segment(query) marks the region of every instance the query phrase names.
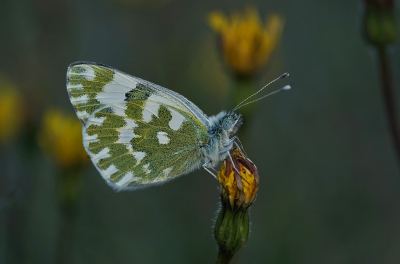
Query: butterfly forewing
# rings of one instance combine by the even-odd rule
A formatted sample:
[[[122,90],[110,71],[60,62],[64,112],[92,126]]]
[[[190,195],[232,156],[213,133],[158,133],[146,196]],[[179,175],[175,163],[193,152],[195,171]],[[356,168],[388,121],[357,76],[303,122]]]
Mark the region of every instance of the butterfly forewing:
[[[158,89],[161,87],[104,66],[81,63],[70,66],[67,75],[67,86],[71,101],[75,108],[78,116],[84,124],[83,133],[84,145],[92,160],[104,178],[116,189],[129,189],[162,182],[197,168],[203,160],[201,156],[201,146],[208,143],[209,139],[206,127],[197,117],[198,113],[191,106],[184,103],[166,88]]]

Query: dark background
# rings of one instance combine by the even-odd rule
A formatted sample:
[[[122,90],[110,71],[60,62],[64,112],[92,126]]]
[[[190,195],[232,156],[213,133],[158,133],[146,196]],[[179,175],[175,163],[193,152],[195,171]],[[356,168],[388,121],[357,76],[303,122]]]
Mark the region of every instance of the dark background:
[[[273,96],[258,104],[248,129],[247,152],[260,171],[260,186],[256,202],[251,208],[251,233],[247,244],[235,257],[233,263],[400,263],[400,173],[390,135],[382,97],[377,57],[373,48],[368,45],[363,37],[363,1],[282,0],[282,1],[251,1],[262,17],[275,11],[287,19],[280,43],[256,82],[260,87],[287,70],[291,76],[268,89],[272,90],[288,83],[292,85],[292,91]],[[210,116],[228,107],[227,95],[233,80],[221,61],[216,42],[216,35],[207,24],[207,13],[218,9],[226,14],[246,7],[243,1],[200,1],[169,0],[138,1],[122,0],[82,1],[18,0],[0,2],[0,72],[8,76],[25,95],[29,95],[38,113],[33,119],[39,124],[43,113],[50,105],[74,114],[65,89],[65,75],[68,64],[80,60],[99,62],[171,89],[187,97]],[[162,186],[133,192],[116,193],[106,184],[92,165],[88,164],[82,174],[84,182],[71,258],[74,263],[211,263],[215,261],[217,251],[211,228],[219,199],[218,183],[202,169]],[[24,143],[19,140],[0,149],[0,196],[3,205],[0,216],[0,263],[54,263],[59,216],[57,209],[56,166],[39,151],[27,162],[24,158]],[[389,51],[395,85],[400,84],[400,46],[398,42]],[[10,197],[8,193],[16,186],[18,191]]]

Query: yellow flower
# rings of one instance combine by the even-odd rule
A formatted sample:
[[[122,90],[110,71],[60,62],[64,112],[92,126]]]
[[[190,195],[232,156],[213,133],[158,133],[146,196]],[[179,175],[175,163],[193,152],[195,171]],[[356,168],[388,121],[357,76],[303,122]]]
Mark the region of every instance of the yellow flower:
[[[63,168],[76,167],[84,163],[88,160],[88,156],[82,144],[82,125],[75,116],[65,114],[58,110],[54,109],[49,109],[44,116],[42,128],[39,132],[38,137],[39,144],[45,153],[46,153],[57,161]]]
[[[248,8],[242,13],[233,13],[229,19],[222,13],[218,11],[211,12],[208,17],[209,26],[220,35],[222,50],[225,60],[230,67],[238,76],[245,77],[250,77],[256,73],[264,66],[273,51],[279,42],[284,24],[284,19],[280,16],[275,14],[267,17],[264,26],[257,12],[254,8]]]
[[[228,157],[223,163],[220,171],[217,176],[222,188],[221,193],[223,198],[227,201],[229,201],[230,206],[233,208],[241,207],[246,208],[250,206],[254,200],[258,191],[259,177],[258,172],[255,165],[237,149],[235,148],[231,154],[232,160]],[[240,174],[234,169],[236,168],[240,173]]]
[[[19,92],[13,84],[9,80],[4,77],[0,77],[0,143],[7,142],[14,137],[21,126],[23,117],[23,104],[21,96]]]

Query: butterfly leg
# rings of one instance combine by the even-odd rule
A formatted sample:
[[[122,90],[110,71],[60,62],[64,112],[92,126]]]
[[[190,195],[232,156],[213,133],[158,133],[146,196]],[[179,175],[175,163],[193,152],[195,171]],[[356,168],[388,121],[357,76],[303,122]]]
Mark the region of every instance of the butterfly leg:
[[[216,174],[218,174],[218,170],[217,172],[214,168],[208,168],[211,170]]]
[[[232,165],[236,172],[240,175],[240,171],[236,168],[235,163],[234,163],[232,158],[229,152],[228,151],[228,155],[231,161]]]
[[[233,167],[238,174],[241,175],[239,171],[235,166],[235,164],[234,164],[231,156],[229,152],[228,154],[231,160]],[[247,182],[247,180],[245,178],[241,176],[241,179]]]
[[[246,156],[247,156],[247,155],[240,140],[237,136],[235,136],[229,140],[231,141],[229,142],[233,142],[236,145],[240,152]]]
[[[210,169],[206,167],[207,164],[211,162],[211,160],[209,160],[209,161],[202,165],[202,167],[216,179],[217,179],[217,177]],[[213,168],[211,169],[214,170],[216,172]]]

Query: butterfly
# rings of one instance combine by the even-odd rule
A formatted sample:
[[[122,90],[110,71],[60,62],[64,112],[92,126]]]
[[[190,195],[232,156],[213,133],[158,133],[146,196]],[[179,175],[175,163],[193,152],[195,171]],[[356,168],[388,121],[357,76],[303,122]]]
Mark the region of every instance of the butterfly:
[[[183,96],[168,89],[125,73],[105,65],[92,62],[74,62],[67,69],[67,89],[70,100],[78,117],[83,125],[83,144],[93,163],[107,183],[116,190],[132,190],[159,184],[188,173],[202,167],[215,176],[210,169],[229,156],[229,152],[235,144],[241,148],[240,140],[234,135],[243,123],[242,115],[235,113],[236,109],[249,103],[243,104],[249,97],[232,110],[227,112],[223,111],[216,115],[210,117],[204,114],[202,110]],[[279,90],[287,90],[291,86],[285,86]],[[287,73],[274,80],[285,77]],[[252,96],[264,89],[266,85]]]

